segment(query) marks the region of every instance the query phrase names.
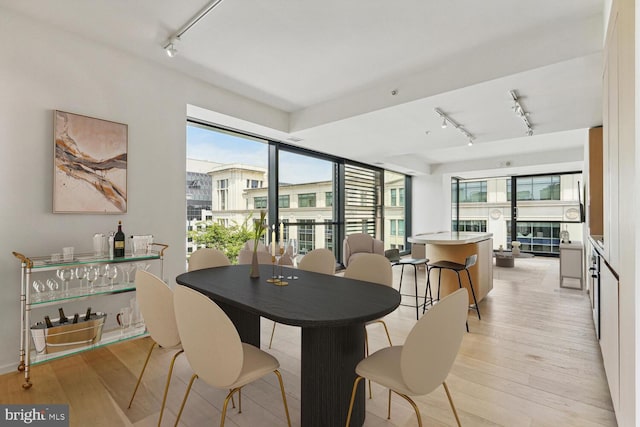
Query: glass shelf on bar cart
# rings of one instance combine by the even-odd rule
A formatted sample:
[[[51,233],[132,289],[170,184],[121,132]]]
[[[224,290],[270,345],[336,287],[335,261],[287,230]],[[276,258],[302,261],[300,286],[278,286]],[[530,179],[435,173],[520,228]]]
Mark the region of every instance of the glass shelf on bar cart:
[[[124,257],[112,258],[108,256],[96,256],[92,254],[77,254],[71,261],[51,261],[50,257],[35,257],[29,258],[32,262],[32,269],[55,269],[78,265],[108,263],[118,263],[131,262],[160,259],[161,255],[157,252],[153,252],[150,254],[138,254],[126,253]]]
[[[93,291],[85,286],[81,288],[77,287],[71,288],[65,293],[65,290],[50,291],[46,291],[38,293],[33,292],[31,293],[30,304],[33,306],[42,306],[84,298],[94,296],[105,295],[136,290],[135,283],[122,282],[112,285],[108,284],[100,286],[93,285]]]
[[[74,354],[102,347],[107,345],[132,339],[142,337],[147,335],[146,329],[144,325],[137,327],[131,327],[127,330],[123,331],[119,329],[103,332],[102,339],[94,344],[79,348],[75,348],[63,351],[52,353],[36,354],[35,350],[31,351],[30,361],[32,365],[60,358]]]

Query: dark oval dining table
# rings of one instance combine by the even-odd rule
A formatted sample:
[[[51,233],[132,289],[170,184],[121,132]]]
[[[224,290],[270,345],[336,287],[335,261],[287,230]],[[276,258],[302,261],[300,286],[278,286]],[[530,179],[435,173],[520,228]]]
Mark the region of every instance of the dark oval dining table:
[[[176,282],[200,292],[214,300],[230,317],[237,329],[242,341],[260,347],[260,316],[277,322],[302,327],[301,372],[301,426],[310,427],[344,426],[346,419],[357,363],[364,358],[365,323],[380,318],[393,311],[400,303],[400,294],[391,287],[367,282],[283,267],[281,273],[285,276],[296,275],[297,280],[290,279],[287,286],[278,286],[265,281],[272,276],[273,269],[271,265],[260,265],[260,278],[253,279],[249,277],[249,265],[236,265],[192,271],[177,276]],[[351,426],[362,426],[365,416],[365,403],[364,382],[360,382],[351,422]]]

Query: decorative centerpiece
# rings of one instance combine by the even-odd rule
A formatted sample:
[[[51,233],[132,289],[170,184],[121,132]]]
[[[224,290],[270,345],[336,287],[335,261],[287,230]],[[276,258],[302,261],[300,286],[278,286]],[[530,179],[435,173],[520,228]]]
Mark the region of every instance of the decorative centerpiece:
[[[259,265],[257,252],[259,241],[263,235],[267,227],[265,223],[266,211],[262,210],[260,213],[260,220],[254,220],[254,224],[253,237],[254,245],[252,257],[252,262],[250,268],[250,278],[259,278],[260,274],[259,269]]]

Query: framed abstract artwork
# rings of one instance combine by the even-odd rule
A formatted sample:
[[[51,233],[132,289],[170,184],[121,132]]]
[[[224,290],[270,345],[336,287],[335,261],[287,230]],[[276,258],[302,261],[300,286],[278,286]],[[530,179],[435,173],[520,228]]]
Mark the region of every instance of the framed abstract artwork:
[[[95,213],[118,214],[127,212],[127,169],[128,125],[56,110],[54,114],[54,168],[53,191],[53,213]]]

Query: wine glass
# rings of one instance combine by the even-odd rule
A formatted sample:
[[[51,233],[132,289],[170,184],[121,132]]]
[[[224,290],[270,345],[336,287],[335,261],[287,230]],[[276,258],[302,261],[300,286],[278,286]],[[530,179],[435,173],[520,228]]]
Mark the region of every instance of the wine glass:
[[[109,269],[109,264],[103,264],[98,267],[97,266],[98,271],[98,275],[101,279],[100,285],[98,286],[104,286],[105,284],[105,277],[107,276]]]
[[[298,242],[297,239],[290,239],[288,243],[288,246],[287,251],[290,252],[294,266],[294,267],[298,268],[297,267]],[[298,279],[298,277],[294,275],[292,275],[287,277],[287,279],[294,279],[292,280]]]
[[[36,300],[40,300],[43,291],[46,291],[46,285],[39,280],[34,280],[32,285],[37,294],[37,296],[33,299]]]
[[[86,276],[86,272],[87,268],[86,266],[79,266],[75,268],[75,276],[80,282],[80,289],[82,289],[83,281],[83,280]]]
[[[131,272],[132,274],[136,267],[137,266],[133,263],[126,263],[122,268],[124,272],[126,275],[126,279],[127,283],[131,283]]]
[[[110,289],[113,289],[114,284],[114,280],[117,278],[119,271],[117,265],[107,265],[106,277],[110,280]]]
[[[47,279],[46,284],[49,289],[52,296],[53,297],[55,293],[59,288],[59,285],[57,281],[53,279]]]
[[[69,283],[73,278],[73,270],[70,268],[63,268],[65,269],[61,269],[57,270],[57,275],[63,282],[63,293],[65,296],[69,296]]]
[[[95,292],[95,290],[93,286],[93,284],[97,279],[99,275],[98,268],[94,267],[87,267],[86,272],[86,277],[88,284],[90,294],[91,293]]]

